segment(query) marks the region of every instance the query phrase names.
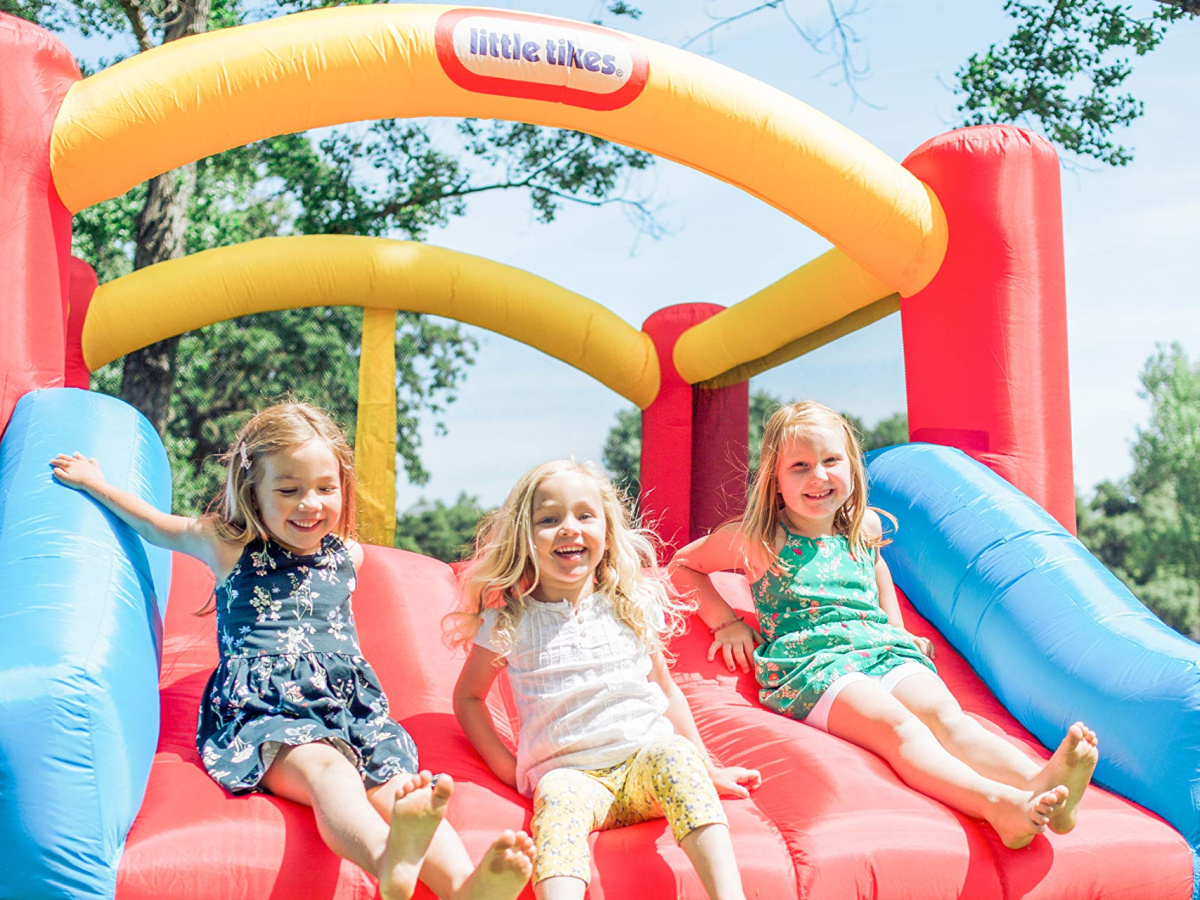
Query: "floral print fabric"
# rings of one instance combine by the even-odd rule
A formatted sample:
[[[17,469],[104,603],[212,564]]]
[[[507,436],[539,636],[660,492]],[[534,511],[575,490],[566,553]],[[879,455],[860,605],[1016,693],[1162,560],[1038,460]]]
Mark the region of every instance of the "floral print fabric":
[[[809,714],[824,691],[841,676],[854,672],[879,676],[908,661],[918,662],[937,671],[903,630],[890,624],[879,604],[873,551],[861,552],[856,560],[844,535],[810,538],[785,530],[786,540],[774,565],[751,588],[761,633],[767,641],[753,651],[760,703],[772,710],[801,721]]]
[[[220,661],[201,698],[196,744],[207,772],[234,795],[255,790],[280,746],[327,741],[340,750],[359,770],[367,786],[380,785],[399,773],[418,771],[417,748],[405,730],[389,717],[388,702],[371,668],[361,656],[349,600],[356,584],[353,564],[343,542],[329,534],[316,554],[298,557],[274,542],[257,540],[247,545],[232,573],[215,590]]]
[[[570,876],[589,883],[591,870],[588,836],[592,831],[618,828],[666,816],[677,843],[696,828],[713,823],[728,824],[701,750],[678,734],[650,742],[623,763],[594,771],[564,767],[553,769],[541,778],[536,789],[531,827],[537,851],[532,883],[554,876]]]

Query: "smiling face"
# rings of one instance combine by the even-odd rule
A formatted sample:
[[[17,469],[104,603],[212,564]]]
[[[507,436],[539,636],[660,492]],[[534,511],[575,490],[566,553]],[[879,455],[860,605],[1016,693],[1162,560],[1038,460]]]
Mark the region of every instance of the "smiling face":
[[[777,486],[783,501],[785,522],[790,529],[811,537],[834,534],[834,516],[851,496],[852,478],[849,453],[842,430],[829,427],[814,427],[798,434],[781,446],[776,468]]]
[[[566,599],[573,604],[593,590],[595,572],[605,554],[607,525],[600,490],[594,479],[581,472],[567,471],[546,477],[533,492],[531,535],[539,576],[538,584],[532,593],[534,599],[544,602],[555,602]]]
[[[280,449],[263,457],[261,477],[253,491],[262,521],[272,538],[287,549],[302,556],[318,552],[324,537],[338,529],[343,507],[343,497],[338,460],[328,443],[319,436],[302,443]]]

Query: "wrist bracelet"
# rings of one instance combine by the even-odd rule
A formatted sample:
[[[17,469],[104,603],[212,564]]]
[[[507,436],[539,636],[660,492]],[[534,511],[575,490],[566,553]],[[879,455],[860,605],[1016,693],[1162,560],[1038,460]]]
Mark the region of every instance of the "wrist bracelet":
[[[713,635],[727,627],[736,623],[743,621],[743,617],[739,614],[735,614],[734,617],[711,628],[710,630]]]

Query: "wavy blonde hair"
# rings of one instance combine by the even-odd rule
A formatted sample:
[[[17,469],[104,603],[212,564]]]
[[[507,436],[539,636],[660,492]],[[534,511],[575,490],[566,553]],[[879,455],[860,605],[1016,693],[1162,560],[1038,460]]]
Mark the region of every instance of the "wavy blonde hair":
[[[776,558],[775,542],[782,519],[783,504],[778,485],[778,463],[784,447],[792,440],[822,430],[830,430],[841,436],[845,443],[850,469],[850,496],[835,514],[834,525],[837,532],[846,536],[852,553],[869,552],[890,542],[866,535],[863,523],[867,507],[867,483],[860,442],[854,429],[845,418],[823,404],[813,401],[803,401],[779,407],[767,421],[763,433],[759,467],[752,483],[746,509],[738,528],[747,538],[752,550],[764,554],[763,559],[770,566]],[[882,511],[876,510],[894,523],[894,518]]]
[[[256,538],[266,539],[269,535],[262,519],[254,493],[263,476],[263,458],[274,452],[318,438],[324,441],[337,459],[342,497],[342,511],[334,532],[342,539],[352,537],[356,512],[356,500],[353,451],[343,431],[323,410],[302,402],[288,400],[260,410],[242,427],[230,448],[220,459],[227,469],[223,491],[209,506],[217,536],[230,543],[245,544]]]
[[[603,591],[612,601],[616,617],[635,633],[647,652],[665,651],[670,638],[682,631],[694,606],[676,595],[656,560],[656,536],[633,523],[620,492],[595,464],[561,458],[538,465],[521,476],[502,506],[484,517],[477,530],[475,554],[463,574],[465,609],[447,615],[443,623],[451,646],[468,647],[478,631],[484,609],[500,610],[495,633],[502,645],[511,645],[517,624],[538,585],[540,577],[533,540],[534,495],[544,481],[562,473],[575,473],[590,478],[598,488],[605,520],[605,550],[594,574],[597,591]]]

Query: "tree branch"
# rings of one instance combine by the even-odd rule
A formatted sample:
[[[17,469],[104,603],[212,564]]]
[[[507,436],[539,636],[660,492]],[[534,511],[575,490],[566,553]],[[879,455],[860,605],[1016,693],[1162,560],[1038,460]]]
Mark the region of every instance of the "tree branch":
[[[143,52],[152,48],[147,30],[143,21],[141,9],[134,0],[119,0],[119,5],[129,22],[139,50]]]

